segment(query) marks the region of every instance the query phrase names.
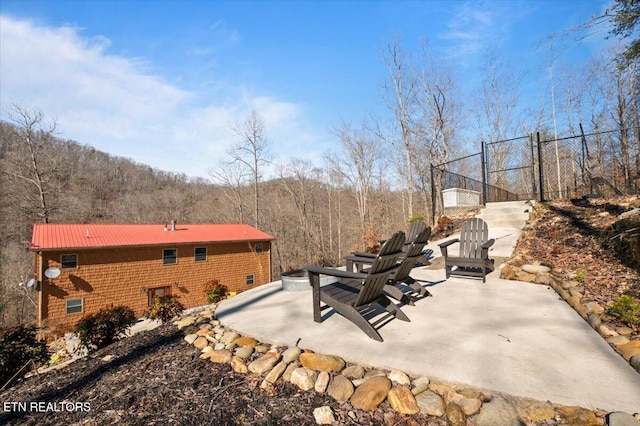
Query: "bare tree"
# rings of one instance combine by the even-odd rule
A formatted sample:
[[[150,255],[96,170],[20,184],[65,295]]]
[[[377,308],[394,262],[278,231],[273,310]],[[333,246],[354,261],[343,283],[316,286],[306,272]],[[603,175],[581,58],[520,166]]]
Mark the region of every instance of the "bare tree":
[[[487,52],[484,65],[481,69],[483,78],[481,95],[475,113],[478,133],[481,139],[487,142],[494,142],[508,139],[517,134],[520,127],[520,123],[516,114],[516,109],[519,88],[523,75],[515,65],[509,65],[502,61],[497,50],[493,49]],[[489,145],[490,165],[494,171],[502,170],[511,147],[510,143]],[[505,174],[497,171],[495,185],[499,187],[505,187]]]
[[[314,197],[317,192],[319,169],[315,168],[311,162],[299,159],[292,159],[289,163],[279,169],[280,183],[285,190],[290,196],[297,213],[297,217],[302,233],[302,246],[306,251],[314,253],[320,249],[320,245],[314,239],[319,235],[316,231],[320,231],[319,226],[312,230],[312,224]]]
[[[48,180],[57,168],[46,157],[47,151],[51,146],[56,126],[55,122],[46,124],[44,114],[38,111],[31,111],[18,105],[14,105],[8,114],[10,119],[15,125],[15,136],[18,142],[11,147],[7,146],[0,161],[2,165],[2,172],[11,178],[26,184],[36,201],[37,208],[33,211],[37,219],[45,223],[49,222],[53,206],[49,198],[52,188]],[[28,202],[19,204],[29,208]],[[3,145],[9,145],[8,141],[3,141]],[[22,188],[19,184],[17,189]]]
[[[335,156],[332,161],[334,165],[338,166],[336,169],[354,189],[358,208],[361,236],[363,242],[368,225],[369,213],[369,196],[377,164],[381,154],[379,145],[373,136],[367,130],[364,124],[359,130],[353,129],[350,125],[343,123],[333,131],[341,141],[344,154],[339,157]]]
[[[638,132],[637,123],[637,109],[639,93],[638,60],[629,62],[622,66],[614,59],[620,56],[620,46],[616,47],[605,54],[593,59],[590,67],[588,92],[590,101],[589,107],[591,125],[594,131],[602,130],[619,129],[616,138],[597,135],[595,139],[597,156],[597,167],[594,171],[596,175],[605,176],[620,190],[633,191],[637,173]],[[612,162],[617,166],[607,167]],[[616,171],[622,172],[617,175]]]
[[[231,148],[228,153],[232,158],[232,162],[242,163],[250,173],[254,192],[254,224],[256,228],[260,228],[260,183],[262,179],[262,167],[271,161],[267,136],[264,121],[254,109],[244,121],[239,122],[232,126],[233,130],[240,139],[238,143]]]
[[[415,110],[415,94],[417,88],[409,60],[403,54],[400,41],[396,39],[387,46],[384,59],[388,72],[388,81],[384,86],[387,104],[393,115],[394,119],[393,126],[399,130],[399,140],[392,136],[391,141],[393,145],[398,145],[402,154],[402,163],[399,169],[404,181],[404,189],[406,193],[408,217],[414,217],[413,195],[414,187],[414,169],[413,158],[414,154],[413,125]]]
[[[323,169],[322,176],[324,180],[328,207],[328,221],[329,235],[328,250],[329,256],[332,256],[332,260],[339,259],[343,251],[343,227],[346,223],[342,219],[342,195],[344,191],[344,176],[342,172],[340,164],[336,156],[331,154],[325,154],[323,157]],[[334,240],[334,233],[335,235],[335,243]]]
[[[31,228],[34,222],[49,222],[55,209],[55,199],[58,192],[58,187],[55,181],[57,167],[54,142],[55,123],[47,123],[42,113],[15,105],[7,112],[11,123],[0,122],[0,215],[3,219],[0,223],[0,239],[2,243],[0,250],[0,326],[17,324],[34,318],[33,295],[25,286],[19,287],[18,283],[27,281],[29,276],[33,277],[33,263],[31,255],[25,249],[28,245]]]
[[[215,181],[221,184],[225,196],[234,208],[236,220],[243,224],[246,220],[245,201],[245,185],[248,175],[245,168],[238,162],[230,162],[226,163],[222,162],[216,169],[211,169],[207,172]]]
[[[435,57],[425,44],[423,48],[421,67],[416,70],[416,106],[419,113],[419,118],[414,126],[414,132],[416,136],[416,147],[418,156],[429,160],[417,164],[416,173],[418,175],[417,186],[423,197],[425,216],[430,216],[430,164],[441,164],[447,161],[452,148],[456,148],[457,134],[461,129],[461,113],[462,105],[460,92],[456,81],[453,77],[452,72],[445,62]]]
[[[636,190],[640,189],[640,60],[636,60],[630,64],[629,93],[631,94],[630,109],[630,115],[631,127],[633,128],[634,140],[635,172],[635,180]]]

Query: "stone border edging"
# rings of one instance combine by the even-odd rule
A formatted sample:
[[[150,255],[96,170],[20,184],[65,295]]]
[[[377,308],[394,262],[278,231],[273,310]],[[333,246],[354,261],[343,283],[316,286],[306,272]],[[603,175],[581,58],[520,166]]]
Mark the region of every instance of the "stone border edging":
[[[467,425],[468,420],[477,426],[493,426],[497,424],[516,424],[523,421],[528,424],[551,421],[561,421],[576,425],[611,425],[640,424],[640,414],[633,416],[623,412],[607,413],[579,407],[570,407],[497,393],[482,391],[469,386],[452,385],[433,381],[426,377],[411,378],[405,373],[399,370],[386,371],[377,369],[367,369],[361,365],[349,363],[337,356],[320,354],[294,347],[285,348],[262,343],[251,337],[243,336],[221,324],[215,317],[216,304],[199,312],[193,312],[175,321],[175,325],[185,334],[184,340],[200,351],[200,359],[221,364],[229,364],[236,373],[252,374],[263,378],[260,388],[268,390],[279,380],[290,382],[302,390],[326,393],[340,403],[348,402],[356,409],[372,411],[385,401],[399,414],[410,415],[420,412],[426,415],[443,418],[451,425]],[[330,406],[315,408],[313,413],[317,424],[338,424]],[[354,420],[356,413],[351,410],[348,414]]]

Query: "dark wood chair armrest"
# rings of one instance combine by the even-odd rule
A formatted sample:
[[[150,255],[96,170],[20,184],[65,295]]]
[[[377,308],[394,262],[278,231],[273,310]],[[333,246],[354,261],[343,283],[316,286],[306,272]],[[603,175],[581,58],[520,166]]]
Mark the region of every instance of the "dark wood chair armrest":
[[[459,242],[459,238],[454,238],[456,239],[449,240],[443,243],[439,244],[439,247],[447,247],[452,244],[458,242]]]
[[[487,249],[491,247],[495,242],[495,239],[491,239],[487,241],[480,247],[483,249]]]
[[[356,255],[353,255],[345,257],[345,260],[355,263],[366,263],[370,264],[374,262],[376,258],[377,257],[360,256]]]
[[[364,272],[365,265],[371,265],[376,260],[377,256],[372,257],[352,255],[345,257],[346,263],[346,270],[351,271]]]
[[[370,258],[374,258],[378,255],[374,253],[362,252],[353,252],[352,251],[351,256],[363,257]]]
[[[446,259],[447,255],[448,247],[453,244],[459,242],[459,238],[455,238],[447,241],[443,243],[439,244],[439,246],[441,250],[441,253]]]
[[[308,265],[304,267],[310,274],[314,274],[318,275],[320,274],[342,278],[364,279],[369,275],[362,273],[354,272],[331,268],[327,268],[314,265]]]
[[[490,239],[481,246],[481,251],[482,249],[481,256],[484,259],[488,259],[488,252],[490,247],[494,244],[495,240],[496,239]]]

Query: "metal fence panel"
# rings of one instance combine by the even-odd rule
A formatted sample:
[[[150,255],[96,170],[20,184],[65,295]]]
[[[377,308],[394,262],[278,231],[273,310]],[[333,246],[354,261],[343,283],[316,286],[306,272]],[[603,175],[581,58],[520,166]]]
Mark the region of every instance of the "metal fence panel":
[[[541,183],[546,200],[575,198],[590,194],[605,196],[632,194],[638,194],[639,163],[638,148],[632,143],[630,134],[624,136],[620,130],[596,132],[556,139],[552,138],[540,141],[542,157],[542,176]]]
[[[441,191],[454,188],[479,192],[481,203],[527,199],[547,200],[576,198],[589,194],[597,194],[602,196],[636,194],[640,193],[640,127],[584,133],[580,124],[580,134],[562,138],[544,138],[538,133],[535,142],[532,135],[482,144],[483,151],[431,167],[432,213],[434,220],[445,211]]]

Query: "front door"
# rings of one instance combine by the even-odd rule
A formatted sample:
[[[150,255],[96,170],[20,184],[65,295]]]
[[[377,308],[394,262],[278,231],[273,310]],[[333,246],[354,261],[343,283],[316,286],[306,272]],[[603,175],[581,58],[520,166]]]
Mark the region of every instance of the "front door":
[[[148,306],[150,307],[154,304],[155,300],[161,296],[170,294],[170,288],[171,287],[167,286],[166,287],[162,287],[154,288],[148,290]]]

